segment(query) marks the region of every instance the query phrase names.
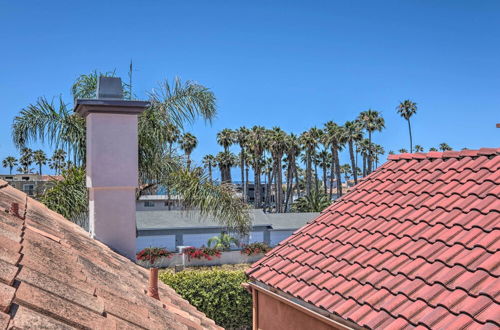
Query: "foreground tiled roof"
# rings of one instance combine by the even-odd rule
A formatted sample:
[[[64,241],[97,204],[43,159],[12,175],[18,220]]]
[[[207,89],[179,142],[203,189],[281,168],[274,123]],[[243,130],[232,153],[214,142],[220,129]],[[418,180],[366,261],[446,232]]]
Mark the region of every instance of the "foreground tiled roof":
[[[133,329],[137,328],[156,329],[211,329],[218,328],[213,321],[209,319],[174,292],[171,288],[160,282],[159,289],[161,302],[145,295],[148,279],[148,271],[112,251],[106,246],[88,237],[86,232],[35,200],[29,198],[23,193],[7,185],[5,181],[0,181],[0,329],[12,328],[19,329],[74,329]],[[10,210],[12,203],[18,203],[20,218],[4,210]]]
[[[331,317],[338,318],[369,328],[401,328],[414,326],[452,329],[499,328],[500,321],[500,149],[482,149],[478,151],[471,151],[418,154],[404,154],[390,157],[388,162],[361,182],[348,194],[325,210],[322,214],[271,251],[248,271],[250,278],[308,303],[311,308],[330,313]]]

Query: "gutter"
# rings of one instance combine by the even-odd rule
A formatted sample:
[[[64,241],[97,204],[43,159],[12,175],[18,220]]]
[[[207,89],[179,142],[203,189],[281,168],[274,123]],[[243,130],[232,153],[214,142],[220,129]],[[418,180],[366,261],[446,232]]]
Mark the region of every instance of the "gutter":
[[[258,329],[258,320],[257,316],[258,308],[258,303],[257,292],[260,292],[273,298],[320,321],[338,329],[363,329],[359,325],[343,319],[335,315],[306,302],[273,288],[272,288],[265,284],[260,282],[248,282],[241,285],[247,290],[252,293],[253,301],[253,321],[254,329]]]

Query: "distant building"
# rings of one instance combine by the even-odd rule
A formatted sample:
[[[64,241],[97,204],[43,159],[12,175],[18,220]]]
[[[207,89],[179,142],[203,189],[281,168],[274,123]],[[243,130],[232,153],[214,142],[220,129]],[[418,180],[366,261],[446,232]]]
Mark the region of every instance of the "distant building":
[[[175,195],[167,196],[169,195],[142,195],[136,202],[136,211],[147,211],[178,210],[183,210],[182,202],[179,196]]]
[[[190,211],[174,210],[170,211],[137,211],[136,215],[137,223],[137,250],[147,247],[163,247],[173,251],[179,246],[191,246],[200,247],[207,244],[208,239],[223,232],[226,228],[217,223],[214,218],[200,215],[199,211]],[[319,215],[319,213],[265,213],[259,209],[250,210],[252,226],[249,236],[241,239],[244,243],[261,242],[274,246],[284,239],[290,236],[294,231]]]
[[[61,180],[62,176],[55,175],[55,176],[48,175],[30,174],[14,174],[12,175],[0,175],[0,179],[8,182],[12,186],[17,189],[22,191],[31,197],[37,197],[43,194],[46,189],[53,185],[53,180]]]

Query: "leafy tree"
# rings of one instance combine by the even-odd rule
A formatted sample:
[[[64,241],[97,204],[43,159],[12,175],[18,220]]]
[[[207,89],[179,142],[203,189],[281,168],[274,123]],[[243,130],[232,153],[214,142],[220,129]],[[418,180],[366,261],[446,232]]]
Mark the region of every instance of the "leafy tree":
[[[25,147],[23,147],[21,151],[21,156],[19,159],[19,164],[21,167],[21,172],[24,173],[30,173],[30,167],[33,162],[33,153],[32,149]]]
[[[439,146],[439,150],[444,151],[442,152],[446,151],[450,151],[453,149],[446,143],[441,143]]]
[[[62,149],[58,149],[54,151],[53,155],[50,160],[49,167],[54,170],[56,174],[61,174],[63,169],[67,167],[65,161],[67,153]]]
[[[205,167],[206,168],[208,169],[208,173],[211,184],[213,182],[213,178],[212,171],[213,167],[217,166],[216,158],[212,155],[209,154],[204,156],[202,162]]]
[[[238,227],[248,229],[249,217],[247,210],[230,195],[230,191],[224,186],[211,186],[209,180],[199,175],[199,171],[190,172],[185,170],[171,147],[170,140],[172,127],[182,130],[185,124],[190,124],[200,117],[209,122],[215,117],[216,111],[215,96],[208,88],[190,81],[184,83],[176,77],[172,83],[165,81],[161,83],[149,93],[150,107],[140,115],[138,124],[139,152],[139,168],[140,194],[159,185],[173,189],[183,197],[187,207],[201,205],[202,213],[214,215],[224,225],[235,225],[239,220]],[[60,97],[58,105],[39,97],[37,102],[26,107],[15,117],[12,132],[14,142],[18,148],[32,142],[47,142],[51,145],[68,151],[69,155],[73,157],[73,164],[83,167],[85,158],[85,121],[71,110]],[[72,88],[73,98],[95,98],[95,88],[99,74],[92,74],[79,76]],[[179,181],[185,178],[191,186]]]
[[[414,151],[417,152],[424,152],[424,148],[420,145],[415,145],[414,147]]]
[[[215,236],[209,239],[207,243],[208,247],[226,251],[230,250],[231,246],[231,245],[238,246],[239,242],[237,239],[228,234],[223,232],[219,236]]]
[[[330,200],[328,196],[317,191],[313,190],[310,194],[302,197],[298,199],[293,203],[292,208],[295,212],[320,212],[327,208],[330,204]]]
[[[34,163],[38,165],[39,167],[39,174],[42,175],[42,166],[46,164],[48,159],[47,158],[45,152],[42,150],[37,150],[33,153],[33,157]]]
[[[413,151],[412,140],[412,135],[410,119],[417,111],[417,105],[416,103],[409,100],[405,100],[398,105],[396,109],[398,114],[400,114],[406,121],[407,119],[408,124],[410,143],[410,153],[414,152]]]
[[[185,133],[182,137],[180,143],[180,148],[185,152],[187,164],[187,168],[190,169],[191,165],[191,161],[190,156],[192,152],[196,147],[198,143],[198,141],[196,137],[190,133]]]
[[[9,174],[12,175],[12,170],[16,165],[17,167],[18,162],[16,158],[12,156],[7,156],[2,162],[2,166],[5,168],[9,167]]]
[[[368,133],[369,139],[368,137],[369,145],[373,144],[372,143],[372,133],[375,131],[381,131],[385,126],[385,120],[378,111],[373,110],[369,109],[369,110],[361,112],[358,119],[362,126]],[[368,148],[368,167],[367,172],[368,174],[372,172],[372,167],[374,158],[373,156],[373,152],[372,148]]]

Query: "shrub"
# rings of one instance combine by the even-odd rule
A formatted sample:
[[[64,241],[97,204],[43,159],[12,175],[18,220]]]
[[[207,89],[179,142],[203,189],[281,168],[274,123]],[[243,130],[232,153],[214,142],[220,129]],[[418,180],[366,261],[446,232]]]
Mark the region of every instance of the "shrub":
[[[255,242],[257,243],[253,243],[243,246],[243,247],[241,251],[241,254],[245,254],[249,256],[261,253],[265,253],[271,250],[271,249],[266,243],[260,242]]]
[[[222,252],[218,249],[214,248],[203,247],[199,248],[192,247],[188,247],[183,250],[183,253],[188,256],[188,260],[195,259],[203,259],[212,260],[213,258],[214,257],[219,258]]]
[[[160,258],[170,258],[172,255],[172,253],[163,248],[156,248],[150,247],[152,248],[146,248],[142,250],[136,254],[136,258],[137,260],[146,262],[146,261],[152,265]]]
[[[252,321],[252,300],[251,296],[245,289],[241,287],[242,283],[247,281],[246,275],[240,270],[205,270],[201,271],[193,270],[186,270],[178,273],[174,273],[170,271],[162,272],[159,277],[164,283],[170,286],[185,299],[215,321],[219,325],[225,328],[250,328]]]

